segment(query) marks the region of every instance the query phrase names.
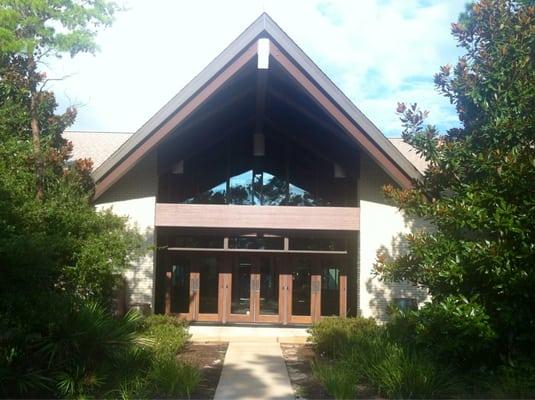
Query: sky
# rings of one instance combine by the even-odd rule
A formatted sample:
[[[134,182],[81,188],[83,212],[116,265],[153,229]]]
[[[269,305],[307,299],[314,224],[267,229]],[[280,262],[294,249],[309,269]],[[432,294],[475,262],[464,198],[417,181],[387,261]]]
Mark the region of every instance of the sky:
[[[390,137],[400,137],[401,127],[395,109],[398,101],[415,102],[431,112],[428,122],[443,130],[459,125],[455,110],[434,88],[433,77],[441,65],[454,64],[462,53],[450,33],[450,26],[464,9],[465,0],[302,0],[190,0],[127,0],[117,2],[127,9],[117,14],[113,25],[99,32],[96,40],[101,50],[94,55],[82,54],[72,59],[68,56],[48,62],[47,73],[50,78],[66,78],[52,83],[49,88],[55,92],[61,110],[74,105],[78,111],[77,119],[71,130],[134,132],[193,78],[265,10],[276,22],[384,134]]]

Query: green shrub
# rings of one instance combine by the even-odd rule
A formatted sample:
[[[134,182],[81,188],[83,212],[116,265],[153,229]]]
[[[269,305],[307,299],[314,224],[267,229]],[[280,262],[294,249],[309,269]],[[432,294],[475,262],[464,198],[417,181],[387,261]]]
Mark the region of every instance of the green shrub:
[[[157,315],[152,315],[144,319],[142,323],[142,330],[145,335],[151,339],[154,343],[153,347],[156,358],[163,358],[175,356],[183,349],[190,336],[187,330],[187,323],[171,316]]]
[[[363,336],[374,335],[378,333],[380,329],[374,320],[360,317],[350,318],[344,318],[330,317],[322,320],[309,329],[310,340],[318,353],[330,357],[335,357],[346,352],[352,341],[358,340],[358,337]]]
[[[337,399],[347,399],[354,398],[357,381],[356,375],[353,370],[342,363],[334,363],[334,364],[323,362],[317,362],[313,364],[313,372],[325,388],[329,394],[333,396]]]
[[[152,362],[147,374],[149,390],[152,397],[162,398],[165,397],[189,396],[199,383],[200,377],[199,371],[195,368],[179,361],[177,357],[179,352],[182,351],[190,336],[187,330],[187,323],[174,317],[159,315],[154,315],[145,318],[140,326],[143,332],[153,343],[151,350],[152,358]]]
[[[483,307],[476,303],[463,298],[450,297],[440,302],[426,304],[423,308],[413,313],[411,317],[415,326],[415,338],[417,345],[427,349],[439,359],[447,359],[458,364],[463,367],[470,367],[474,365],[481,365],[491,361],[489,355],[495,354],[493,348],[496,344],[496,334],[490,323],[490,319]]]
[[[366,370],[367,379],[377,390],[381,394],[391,398],[443,398],[454,393],[459,388],[456,380],[449,370],[443,368],[432,361],[424,354],[410,351],[396,344],[388,343],[383,349],[383,359],[378,362],[368,364]]]
[[[180,396],[184,396],[189,397],[192,392],[197,386],[200,380],[200,374],[197,369],[189,365],[177,361],[176,357],[159,357],[153,365],[149,373],[149,379],[152,384],[152,395],[160,399],[164,397],[168,398]]]
[[[520,399],[531,399],[535,398],[535,364],[531,363],[525,363],[515,367],[502,367],[497,370],[496,374],[492,378],[488,385],[488,394],[494,398],[507,399],[513,398]]]
[[[49,327],[49,334],[37,342],[36,346],[41,365],[45,368],[51,381],[48,389],[62,397],[77,397],[96,394],[113,379],[117,365],[121,365],[126,356],[134,346],[142,345],[148,342],[142,338],[138,331],[140,316],[134,312],[130,312],[121,318],[115,318],[101,305],[90,302],[73,308],[60,320]]]

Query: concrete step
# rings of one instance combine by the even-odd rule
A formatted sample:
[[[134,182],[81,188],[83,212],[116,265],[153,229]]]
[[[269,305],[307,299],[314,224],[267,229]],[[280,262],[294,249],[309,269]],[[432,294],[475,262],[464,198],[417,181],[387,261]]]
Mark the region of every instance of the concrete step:
[[[191,325],[189,331],[192,336],[190,340],[196,342],[212,342],[216,341],[246,343],[306,343],[308,336],[307,328],[297,328],[253,326],[232,326],[210,325]]]

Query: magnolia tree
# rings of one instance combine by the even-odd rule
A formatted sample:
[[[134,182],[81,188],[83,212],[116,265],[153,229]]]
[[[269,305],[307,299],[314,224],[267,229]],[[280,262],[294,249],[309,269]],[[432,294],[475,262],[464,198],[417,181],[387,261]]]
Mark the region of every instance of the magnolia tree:
[[[422,180],[412,189],[404,190],[389,186],[385,188],[386,196],[408,215],[428,221],[435,229],[404,236],[409,248],[406,253],[393,260],[379,253],[376,269],[382,279],[393,281],[408,280],[429,289],[433,301],[418,312],[417,337],[467,360],[475,354],[501,356],[511,362],[518,356],[529,354],[535,343],[535,176],[535,8],[532,1],[480,0],[469,6],[457,23],[452,24],[452,33],[465,52],[455,66],[443,66],[435,77],[436,88],[456,107],[461,125],[441,135],[435,127],[423,124],[427,114],[414,105],[399,104],[398,109],[404,129],[403,137],[429,163]]]

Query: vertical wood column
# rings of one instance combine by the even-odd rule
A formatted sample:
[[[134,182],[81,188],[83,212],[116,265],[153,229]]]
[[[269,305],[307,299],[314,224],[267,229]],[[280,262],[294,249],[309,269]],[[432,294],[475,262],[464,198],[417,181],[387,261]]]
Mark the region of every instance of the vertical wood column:
[[[200,278],[200,274],[198,271],[198,266],[195,266],[196,270],[190,272],[190,286],[191,294],[190,309],[189,309],[192,320],[197,320],[199,312],[199,296]]]
[[[232,261],[232,256],[228,255],[221,258],[221,268],[219,274],[220,289],[219,292],[219,309],[220,319],[222,323],[226,323],[228,319],[228,315],[230,314],[231,298],[231,283]],[[228,238],[226,238],[227,242],[226,246],[228,246]]]
[[[287,305],[288,299],[287,286],[288,288],[287,280],[287,276],[282,270],[279,274],[279,316],[280,322],[285,326],[288,322],[288,312]]]
[[[311,314],[312,322],[320,321],[321,311],[321,275],[317,275],[317,271],[311,276]]]
[[[253,322],[258,322],[258,318],[260,314],[260,271],[258,267],[258,257],[255,260],[255,266],[251,274],[251,280],[250,303],[250,307],[252,311],[253,315]]]
[[[344,318],[347,316],[347,275],[340,275],[340,291],[339,289],[340,295],[340,316]]]
[[[171,267],[167,266],[166,265],[165,276],[165,314],[169,315],[171,312],[171,297],[172,277],[172,271],[168,269]]]

